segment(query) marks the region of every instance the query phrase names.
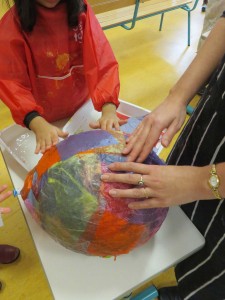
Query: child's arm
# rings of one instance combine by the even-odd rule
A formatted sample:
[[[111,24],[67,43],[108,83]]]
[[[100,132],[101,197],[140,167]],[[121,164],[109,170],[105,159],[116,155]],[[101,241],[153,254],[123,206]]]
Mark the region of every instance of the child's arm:
[[[92,100],[95,110],[102,112],[102,117],[96,122],[91,123],[90,127],[95,129],[100,128],[106,130],[110,130],[114,127],[117,131],[121,128],[119,126],[127,122],[121,121],[116,115],[116,109],[119,105],[119,99],[118,99],[120,87],[119,75],[118,68],[119,70],[118,64],[111,47],[90,5],[87,2],[87,8],[84,32],[83,55],[84,64],[86,81],[88,86],[90,97]]]
[[[117,117],[116,112],[116,107],[114,104],[110,103],[106,103],[102,108],[102,116],[96,122],[92,122],[88,125],[92,128],[95,129],[101,128],[99,129],[106,130],[112,130],[114,127],[116,130],[120,130],[120,125],[122,125],[126,123],[126,120],[122,120]]]
[[[39,152],[43,153],[52,146],[58,143],[59,139],[59,137],[64,138],[68,137],[68,133],[63,131],[57,127],[47,122],[43,117],[39,116],[37,116],[30,121],[29,128],[30,129],[35,133],[36,137],[36,145],[35,154],[38,154]]]

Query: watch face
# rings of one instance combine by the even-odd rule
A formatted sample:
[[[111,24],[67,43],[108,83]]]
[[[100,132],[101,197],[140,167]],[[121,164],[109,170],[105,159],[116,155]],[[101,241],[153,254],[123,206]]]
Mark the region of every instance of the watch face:
[[[211,186],[214,187],[218,187],[219,183],[219,181],[218,176],[214,175],[212,175],[209,180]]]

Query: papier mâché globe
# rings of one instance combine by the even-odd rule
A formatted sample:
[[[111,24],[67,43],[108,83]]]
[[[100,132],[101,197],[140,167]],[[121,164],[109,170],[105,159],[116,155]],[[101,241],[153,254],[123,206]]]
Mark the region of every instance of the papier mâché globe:
[[[114,183],[103,183],[99,177],[105,172],[109,172],[108,165],[113,162],[127,160],[121,153],[124,147],[127,134],[132,128],[133,121],[129,121],[127,125],[122,127],[124,132],[96,130],[89,131],[73,135],[53,147],[45,153],[36,166],[28,175],[21,193],[27,207],[34,218],[50,236],[65,247],[74,251],[88,255],[101,256],[115,256],[128,253],[133,249],[144,244],[158,231],[168,212],[168,208],[159,208],[140,210],[131,210],[127,204],[135,199],[113,198],[107,192],[113,187],[128,187],[124,184]],[[148,164],[162,164],[162,162],[153,151],[144,162]]]

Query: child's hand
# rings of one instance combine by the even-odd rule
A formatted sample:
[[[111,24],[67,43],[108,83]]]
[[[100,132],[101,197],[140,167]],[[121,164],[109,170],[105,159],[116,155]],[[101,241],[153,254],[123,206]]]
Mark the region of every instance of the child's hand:
[[[120,130],[120,126],[126,123],[126,120],[122,120],[120,119],[115,115],[111,116],[103,116],[95,122],[91,122],[89,125],[91,128],[96,129],[108,130],[108,131],[113,129],[114,127],[116,131],[117,130]]]
[[[119,119],[116,114],[116,107],[114,104],[108,103],[104,105],[102,109],[102,114],[101,118],[98,119],[98,121],[89,123],[89,126],[94,129],[99,129],[99,128],[103,130],[112,130],[114,127],[115,129],[116,130],[120,130],[120,125],[122,125],[126,123],[128,121]]]
[[[7,189],[7,185],[3,185],[1,186],[0,187],[0,202],[1,202],[8,198],[12,195],[12,191],[9,191],[3,192]],[[8,207],[0,207],[0,213],[7,213],[11,211],[12,210]]]
[[[49,123],[43,118],[39,116],[37,117],[36,117],[30,122],[29,127],[35,134],[36,136],[36,145],[35,154],[42,153],[43,153],[52,146],[58,143],[59,139],[59,137],[64,138],[68,137],[68,133],[63,131],[57,127]]]

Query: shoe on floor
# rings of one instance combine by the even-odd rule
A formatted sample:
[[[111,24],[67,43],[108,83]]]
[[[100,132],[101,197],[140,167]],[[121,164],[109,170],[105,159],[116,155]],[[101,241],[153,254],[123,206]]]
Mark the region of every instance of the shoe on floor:
[[[207,6],[208,5],[202,5],[202,9],[201,10],[202,12],[206,12]]]
[[[174,286],[170,287],[166,287],[158,289],[159,297],[157,297],[161,300],[182,300],[182,299],[179,294],[178,291],[178,290],[177,286]]]
[[[20,253],[20,249],[16,247],[10,245],[4,244],[0,244],[0,264],[8,264],[14,262],[19,257]]]

